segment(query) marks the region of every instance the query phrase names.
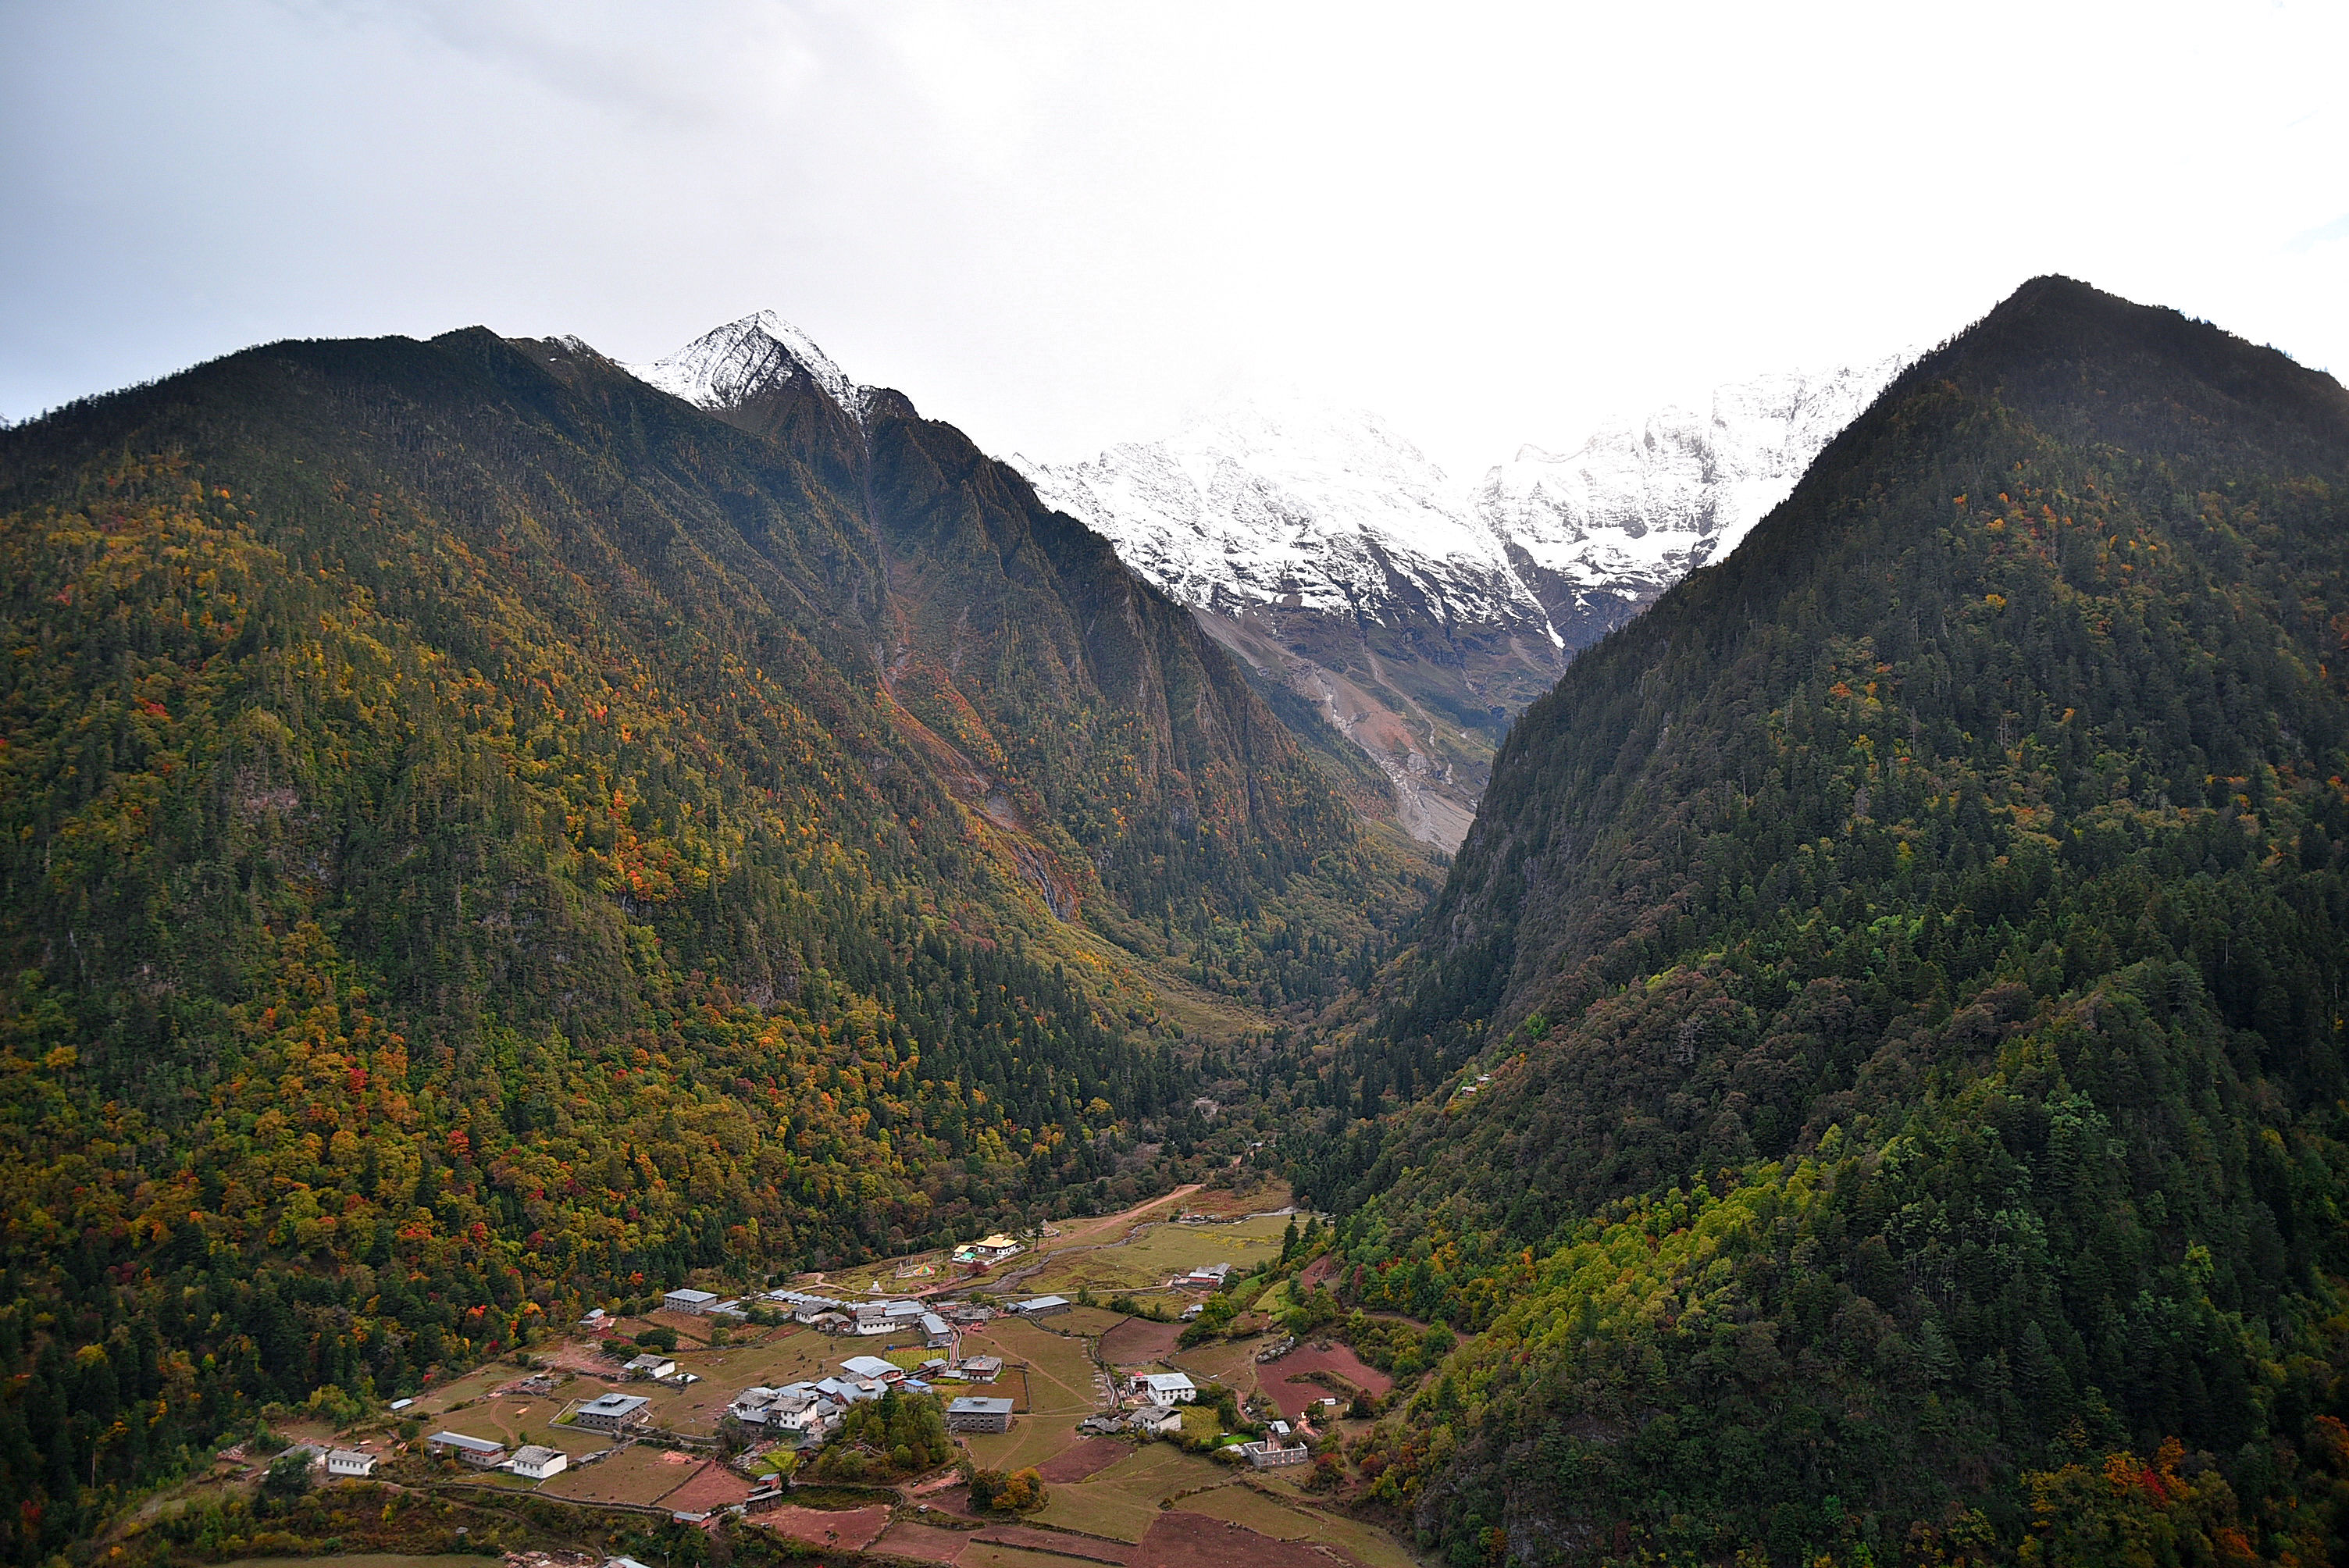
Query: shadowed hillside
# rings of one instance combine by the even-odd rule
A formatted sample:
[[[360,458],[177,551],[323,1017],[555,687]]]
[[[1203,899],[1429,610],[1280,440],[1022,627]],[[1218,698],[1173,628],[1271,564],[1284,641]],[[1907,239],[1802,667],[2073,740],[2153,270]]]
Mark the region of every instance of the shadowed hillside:
[[[1741,548],[1584,655],[1511,732],[1474,829],[1378,1026],[1335,1060],[1323,1088],[1333,1111],[1301,1172],[1314,1196],[1342,1210],[1343,1298],[1481,1328],[1377,1442],[1372,1491],[1468,1562],[1495,1548],[1537,1561],[1671,1553],[1941,1562],[2029,1548],[2051,1562],[2121,1561],[2095,1542],[2166,1531],[2184,1561],[2325,1556],[2341,1472],[2344,974],[2349,909],[2349,397],[2333,381],[2201,324],[2044,277],[1904,374]]]

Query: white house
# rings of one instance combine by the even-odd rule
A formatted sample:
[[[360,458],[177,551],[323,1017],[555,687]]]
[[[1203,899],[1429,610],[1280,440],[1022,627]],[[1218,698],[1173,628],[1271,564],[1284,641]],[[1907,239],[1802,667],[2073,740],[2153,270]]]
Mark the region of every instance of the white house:
[[[1134,1411],[1127,1424],[1129,1430],[1146,1436],[1170,1435],[1181,1431],[1182,1418],[1180,1410],[1170,1405],[1145,1404]]]
[[[1053,1315],[1069,1311],[1073,1305],[1066,1298],[1056,1295],[1048,1295],[1010,1303],[1008,1310],[1021,1316],[1031,1317]]]
[[[325,1468],[330,1477],[367,1478],[370,1476],[378,1456],[359,1450],[335,1449],[326,1454]]]
[[[1130,1385],[1131,1391],[1143,1396],[1152,1402],[1164,1405],[1194,1402],[1197,1396],[1197,1388],[1187,1376],[1180,1372],[1140,1374],[1133,1378]]]
[[[513,1473],[527,1479],[543,1480],[567,1469],[567,1453],[542,1445],[526,1445],[517,1449],[505,1467]]]
[[[878,1380],[885,1384],[898,1381],[905,1376],[904,1369],[881,1357],[866,1355],[860,1355],[846,1358],[839,1364],[843,1370],[855,1377]]]
[[[990,1384],[996,1381],[1003,1370],[1003,1359],[995,1356],[981,1356],[964,1358],[953,1369],[967,1381]]]
[[[653,1380],[659,1380],[675,1375],[678,1368],[674,1359],[656,1352],[649,1352],[636,1356],[626,1363],[623,1370],[633,1376]]]
[[[666,1309],[698,1315],[705,1314],[721,1300],[715,1293],[687,1288],[667,1292],[663,1299]]]

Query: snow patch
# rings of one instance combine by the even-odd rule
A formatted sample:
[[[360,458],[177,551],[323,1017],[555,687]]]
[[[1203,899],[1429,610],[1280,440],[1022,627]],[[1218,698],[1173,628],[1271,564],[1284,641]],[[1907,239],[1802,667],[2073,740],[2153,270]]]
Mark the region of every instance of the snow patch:
[[[722,411],[739,407],[759,393],[804,375],[836,405],[860,420],[868,404],[871,390],[854,381],[806,335],[771,311],[763,310],[707,333],[671,355],[648,364],[624,364],[621,367],[647,383],[707,410]]]

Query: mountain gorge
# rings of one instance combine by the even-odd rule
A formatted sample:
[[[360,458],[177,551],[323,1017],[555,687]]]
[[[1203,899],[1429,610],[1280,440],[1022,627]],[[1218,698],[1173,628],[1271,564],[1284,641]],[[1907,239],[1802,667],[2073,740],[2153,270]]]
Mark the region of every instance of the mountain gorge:
[[[1342,733],[1385,777],[1405,830],[1449,851],[1464,836],[1497,744],[1515,716],[1552,684],[1574,655],[1632,616],[1692,568],[1727,554],[1900,366],[1899,358],[1822,375],[1785,374],[1717,388],[1704,415],[1674,408],[1601,429],[1563,458],[1529,446],[1473,486],[1459,484],[1374,414],[1330,408],[1294,393],[1268,394],[1207,411],[1169,439],[1119,445],[1084,461],[1046,465],[1014,459],[1045,500],[1109,538],[1130,566],[1186,606],[1275,695],[1290,692]]]
[[[205,1470],[214,1447],[299,1421],[397,1430],[385,1403],[490,1360],[556,1346],[588,1303],[636,1302],[689,1281],[728,1291],[1113,1209],[1194,1181],[1278,1190],[1306,1212],[1226,1248],[1244,1261],[1202,1271],[1187,1252],[1214,1232],[1071,1238],[1083,1331],[1010,1326],[1068,1359],[1071,1411],[1022,1407],[1000,1452],[1092,1444],[1110,1335],[1207,1384],[1174,1449],[1111,1456],[1181,1485],[1126,1496],[1122,1470],[1050,1481],[1023,1542],[1099,1555],[1218,1487],[1229,1549],[1341,1522],[1365,1563],[1952,1568],[1957,1563],[2313,1564],[2349,1553],[2349,397],[2333,379],[2175,314],[2044,276],[1918,357],[1722,389],[1463,486],[1376,418],[1270,398],[1067,466],[997,460],[767,314],[719,326],[665,359],[617,363],[578,339],[410,338],[274,344],[0,430],[0,1559],[48,1568]],[[1235,1463],[1309,1381],[1310,1460],[1262,1473]],[[141,1568],[293,1552],[286,1538],[135,1540]],[[765,1562],[782,1536],[678,1525],[679,1561]]]
[[[509,342],[475,328],[432,340],[276,344],[0,433],[0,634],[10,655],[0,706],[5,1239],[0,1347],[16,1392],[0,1406],[0,1553],[32,1563],[76,1539],[118,1499],[268,1406],[382,1398],[575,1315],[582,1298],[714,1268],[747,1282],[1128,1200],[1198,1168],[1200,1052],[1166,1005],[1252,1030],[1329,991],[1423,894],[1415,861],[1373,836],[1194,621],[952,429],[776,346],[714,416],[570,341]]]
[[[1326,1061],[1324,1131],[1300,1161],[1300,1185],[1340,1212],[1338,1305],[1473,1329],[1359,1454],[1367,1490],[1452,1560],[2162,1563],[2339,1560],[2344,1429],[2344,918],[2349,916],[2349,397],[2334,381],[2200,323],[2044,277],[1901,375],[1744,543],[1583,655],[1508,734],[1476,820],[1410,960],[1385,977],[1383,1009]]]

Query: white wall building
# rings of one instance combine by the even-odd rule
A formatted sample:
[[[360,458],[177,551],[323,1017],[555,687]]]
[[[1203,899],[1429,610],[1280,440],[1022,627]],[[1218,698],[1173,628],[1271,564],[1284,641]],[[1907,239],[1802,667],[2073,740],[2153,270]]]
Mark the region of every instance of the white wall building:
[[[526,1445],[517,1450],[506,1466],[513,1473],[527,1479],[543,1480],[561,1472],[568,1467],[567,1453],[542,1445]]]

